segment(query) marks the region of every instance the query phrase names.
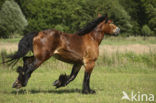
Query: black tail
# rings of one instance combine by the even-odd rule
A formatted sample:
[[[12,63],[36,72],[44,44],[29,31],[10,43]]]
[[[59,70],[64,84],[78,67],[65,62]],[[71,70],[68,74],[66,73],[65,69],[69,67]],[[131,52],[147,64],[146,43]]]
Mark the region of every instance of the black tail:
[[[21,57],[23,57],[29,52],[27,51],[33,50],[33,38],[39,33],[37,32],[32,32],[27,34],[20,40],[20,41],[18,45],[18,50],[15,54],[7,56],[6,55],[7,60],[2,62],[5,63],[9,63],[9,65],[13,65],[11,64],[15,65]]]

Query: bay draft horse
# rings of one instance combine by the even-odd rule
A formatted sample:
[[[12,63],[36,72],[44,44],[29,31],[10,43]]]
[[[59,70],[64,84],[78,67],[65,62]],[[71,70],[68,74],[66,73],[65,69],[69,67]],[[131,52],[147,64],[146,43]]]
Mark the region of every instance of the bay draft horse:
[[[32,32],[25,35],[20,41],[18,45],[18,50],[15,54],[8,56],[7,55],[6,63],[11,62],[9,63],[14,63],[18,61],[21,58],[23,58],[23,67],[18,67],[16,71],[20,74],[19,75],[17,79],[13,84],[13,88],[20,88],[26,86],[29,79],[33,71],[37,69],[40,65],[52,56],[61,61],[73,64],[72,70],[70,75],[60,75],[58,80],[57,80],[52,84],[57,88],[65,86],[75,79],[81,67],[84,65],[85,69],[85,70],[82,93],[88,94],[91,93],[95,93],[95,91],[90,88],[90,77],[96,61],[98,57],[99,53],[99,46],[101,42],[103,39],[105,33],[118,35],[120,29],[109,20],[107,16],[99,16],[99,17],[90,23],[85,27],[74,34],[69,34],[55,30],[51,29],[45,30],[38,32]],[[33,56],[28,57],[24,55],[28,54],[28,50],[33,52]]]

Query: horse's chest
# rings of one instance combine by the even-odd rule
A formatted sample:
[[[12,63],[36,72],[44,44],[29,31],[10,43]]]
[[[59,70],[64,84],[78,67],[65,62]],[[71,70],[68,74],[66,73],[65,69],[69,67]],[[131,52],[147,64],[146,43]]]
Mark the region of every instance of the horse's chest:
[[[85,51],[84,54],[84,58],[88,58],[94,60],[96,60],[98,58],[99,54],[99,50],[98,46],[94,45],[90,45],[92,46],[88,46]]]
[[[97,58],[99,54],[98,50],[89,49],[91,50],[87,50],[85,53],[85,57],[90,58]]]

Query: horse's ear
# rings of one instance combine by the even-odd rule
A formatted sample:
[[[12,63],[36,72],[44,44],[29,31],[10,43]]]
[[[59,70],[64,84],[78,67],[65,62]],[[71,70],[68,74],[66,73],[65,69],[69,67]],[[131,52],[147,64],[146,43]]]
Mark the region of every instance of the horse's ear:
[[[112,20],[108,20],[108,22],[110,25],[113,21]]]
[[[109,22],[108,21],[108,16],[109,15],[105,14],[105,23]]]
[[[98,15],[98,17],[101,17],[102,16],[99,12]]]

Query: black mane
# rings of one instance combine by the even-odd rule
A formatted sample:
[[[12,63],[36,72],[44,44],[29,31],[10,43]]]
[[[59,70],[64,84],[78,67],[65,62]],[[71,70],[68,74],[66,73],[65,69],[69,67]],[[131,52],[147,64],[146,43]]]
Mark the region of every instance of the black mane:
[[[76,32],[76,34],[81,35],[82,35],[86,34],[90,32],[100,23],[104,20],[105,20],[106,16],[102,16],[89,23],[83,28]]]

